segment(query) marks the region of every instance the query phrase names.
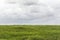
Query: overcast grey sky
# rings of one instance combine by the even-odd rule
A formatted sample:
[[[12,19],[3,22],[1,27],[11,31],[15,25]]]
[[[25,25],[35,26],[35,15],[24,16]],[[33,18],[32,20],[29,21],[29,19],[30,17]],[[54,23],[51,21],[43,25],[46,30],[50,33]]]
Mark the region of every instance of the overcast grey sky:
[[[60,0],[0,0],[0,24],[60,24]]]

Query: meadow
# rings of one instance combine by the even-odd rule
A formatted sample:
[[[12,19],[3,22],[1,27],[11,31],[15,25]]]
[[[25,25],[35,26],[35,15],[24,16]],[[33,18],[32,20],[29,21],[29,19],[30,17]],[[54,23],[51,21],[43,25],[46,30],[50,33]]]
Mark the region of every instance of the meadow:
[[[60,25],[0,25],[0,40],[60,40]]]

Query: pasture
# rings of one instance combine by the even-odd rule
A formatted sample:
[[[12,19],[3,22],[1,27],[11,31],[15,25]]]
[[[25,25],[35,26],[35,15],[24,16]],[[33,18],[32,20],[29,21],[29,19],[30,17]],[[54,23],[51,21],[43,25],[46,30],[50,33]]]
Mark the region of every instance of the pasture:
[[[60,25],[0,25],[0,40],[60,40]]]

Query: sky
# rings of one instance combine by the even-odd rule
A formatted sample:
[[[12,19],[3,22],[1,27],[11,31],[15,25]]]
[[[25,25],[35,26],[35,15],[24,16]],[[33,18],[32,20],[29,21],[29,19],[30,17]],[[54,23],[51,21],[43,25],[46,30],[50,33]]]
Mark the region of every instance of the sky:
[[[60,0],[0,0],[0,24],[60,24]]]

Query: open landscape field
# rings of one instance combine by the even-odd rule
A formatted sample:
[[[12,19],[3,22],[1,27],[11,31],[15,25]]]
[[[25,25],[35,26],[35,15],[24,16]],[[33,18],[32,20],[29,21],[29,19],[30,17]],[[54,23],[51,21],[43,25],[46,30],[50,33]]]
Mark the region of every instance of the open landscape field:
[[[58,25],[59,26],[55,25],[57,26],[53,25],[55,26],[49,25],[43,25],[45,26],[39,25],[0,25],[0,40],[60,40],[60,26]]]

